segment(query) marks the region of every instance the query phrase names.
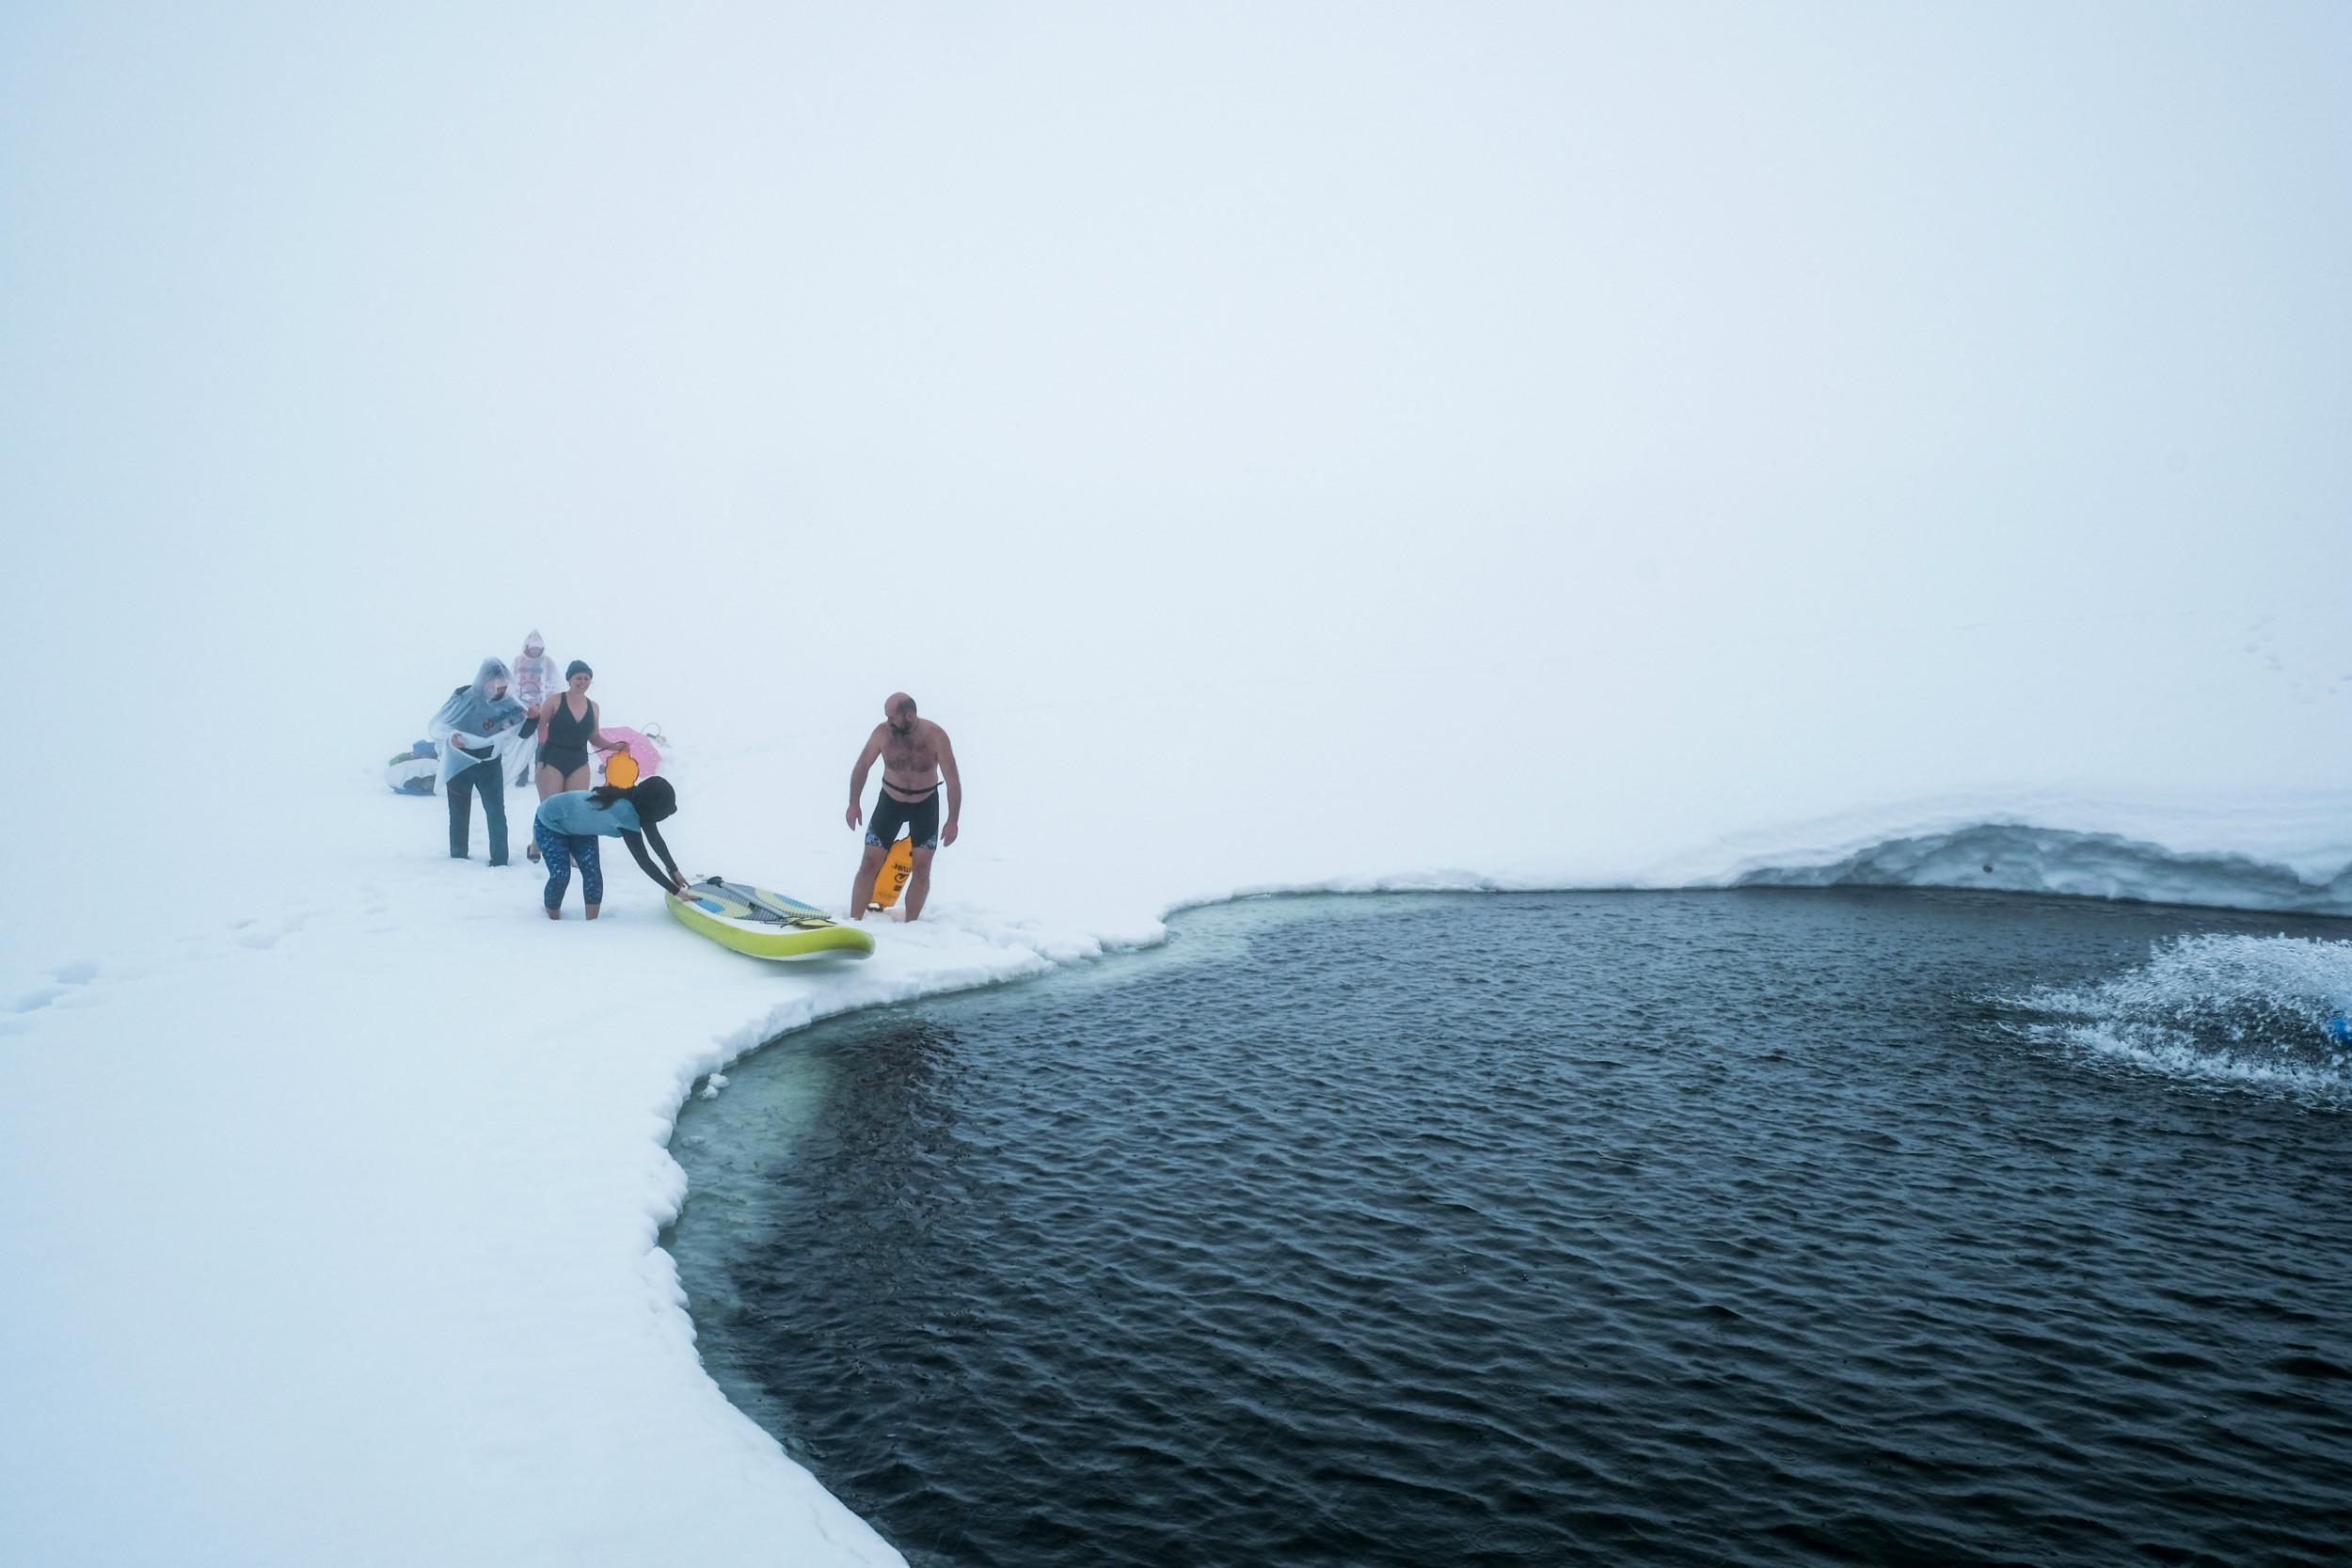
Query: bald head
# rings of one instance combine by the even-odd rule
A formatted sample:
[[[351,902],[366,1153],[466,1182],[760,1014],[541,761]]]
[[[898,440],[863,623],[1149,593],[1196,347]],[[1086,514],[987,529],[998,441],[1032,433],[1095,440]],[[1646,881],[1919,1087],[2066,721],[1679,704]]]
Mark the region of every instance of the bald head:
[[[891,694],[885,701],[885,715],[887,722],[894,733],[904,735],[911,730],[915,721],[917,712],[915,701],[911,695],[901,691]]]

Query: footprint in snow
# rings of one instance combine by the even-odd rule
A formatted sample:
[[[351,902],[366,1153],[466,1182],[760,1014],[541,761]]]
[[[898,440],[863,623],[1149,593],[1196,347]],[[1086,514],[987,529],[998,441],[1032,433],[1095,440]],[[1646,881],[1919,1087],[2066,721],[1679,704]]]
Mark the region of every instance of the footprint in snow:
[[[53,983],[21,994],[7,1010],[17,1015],[28,1014],[54,1004],[76,1005],[76,992],[99,974],[99,966],[95,960],[72,960],[53,968],[50,973]],[[80,1005],[88,1005],[88,999],[80,1001]]]

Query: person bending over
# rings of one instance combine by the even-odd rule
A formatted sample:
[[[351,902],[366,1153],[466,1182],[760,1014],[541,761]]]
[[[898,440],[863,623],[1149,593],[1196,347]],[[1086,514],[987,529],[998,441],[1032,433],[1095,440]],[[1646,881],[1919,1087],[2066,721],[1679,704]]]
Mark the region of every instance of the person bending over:
[[[580,867],[586,918],[598,918],[603,888],[597,840],[605,835],[622,839],[642,869],[667,893],[684,893],[688,885],[656,826],[676,812],[675,793],[668,780],[655,776],[628,788],[608,784],[590,790],[564,791],[543,800],[534,816],[533,836],[548,873],[542,901],[548,917],[558,920],[575,860]],[[648,839],[667,868],[666,876],[646,852]]]
[[[606,738],[600,731],[598,706],[587,695],[595,673],[584,661],[576,659],[566,669],[566,689],[552,695],[538,712],[542,738],[537,753],[536,788],[542,801],[561,792],[587,790],[591,777],[589,748],[608,752],[621,748],[623,743]],[[534,861],[542,857],[534,837],[527,854]]]
[[[906,894],[906,921],[917,920],[928,895],[931,862],[939,848],[956,842],[962,792],[960,773],[948,736],[939,724],[918,717],[915,700],[898,691],[885,700],[885,721],[872,731],[854,766],[846,819],[852,830],[860,825],[862,790],[874,760],[882,759],[884,772],[849,907],[853,918],[863,921],[876,878],[901,826],[908,827],[913,840],[912,871]],[[948,813],[943,827],[938,814],[943,774]]]

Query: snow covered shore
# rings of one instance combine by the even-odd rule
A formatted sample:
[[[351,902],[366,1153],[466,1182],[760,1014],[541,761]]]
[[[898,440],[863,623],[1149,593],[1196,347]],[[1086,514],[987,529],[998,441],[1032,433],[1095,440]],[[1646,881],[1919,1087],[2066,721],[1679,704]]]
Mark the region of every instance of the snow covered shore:
[[[18,1560],[36,1562],[362,1563],[892,1562],[897,1555],[728,1404],[700,1370],[671,1261],[655,1242],[683,1194],[665,1143],[677,1106],[700,1078],[759,1042],[836,1011],[1021,976],[1158,936],[1166,911],[1248,888],[1574,886],[1503,864],[1249,881],[1261,843],[1136,845],[1115,879],[1055,861],[1053,833],[1007,843],[994,820],[943,856],[932,919],[886,927],[869,962],[774,968],[731,955],[680,928],[617,855],[603,921],[540,919],[532,869],[445,858],[438,801],[397,798],[353,772],[335,809],[344,882],[228,914],[188,902],[175,930],[119,948],[46,946],[36,925],[12,932],[10,1011],[0,1017],[1,1381],[14,1392],[0,1421],[0,1524]],[[2041,828],[1956,830],[1958,804],[1784,833],[1781,857],[1734,843],[1586,886],[1872,879],[2045,888],[2081,877],[2079,833],[2103,819],[2034,815]],[[2108,893],[2351,911],[2342,843],[2284,846],[2280,823],[2352,820],[2342,797],[2209,820],[2175,813],[2167,854],[2157,814],[2110,815],[2096,874]],[[822,777],[776,800],[777,756],[755,750],[712,762],[686,745],[674,768],[688,807],[670,834],[691,870],[755,876],[841,904],[853,837],[741,865],[712,847],[776,841],[775,819],[838,820]],[[1860,840],[1942,844],[1943,853],[1849,848]],[[1981,871],[1984,834],[1998,837],[2003,881]],[[1108,842],[1114,823],[1081,823],[1080,842]]]

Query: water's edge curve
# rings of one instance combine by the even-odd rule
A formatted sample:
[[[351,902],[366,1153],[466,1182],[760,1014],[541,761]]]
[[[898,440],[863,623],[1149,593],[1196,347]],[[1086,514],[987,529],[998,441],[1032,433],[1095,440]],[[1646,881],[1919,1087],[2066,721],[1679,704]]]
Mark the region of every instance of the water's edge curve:
[[[1988,891],[2352,918],[2352,857],[2339,862],[2326,850],[2302,853],[2303,867],[2236,848],[2171,848],[2148,837],[2047,826],[2015,817],[1970,820],[1808,850],[1740,856],[1704,871],[1686,864],[1645,876],[1603,879],[1497,878],[1466,871],[1435,871],[1242,887],[1169,901],[1148,930],[1089,942],[1007,949],[1004,966],[965,972],[938,985],[901,995],[854,998],[831,1008],[796,1005],[774,1009],[727,1035],[681,1069],[660,1138],[670,1175],[667,1208],[655,1212],[646,1273],[691,1343],[695,1338],[687,1294],[666,1243],[689,1196],[685,1172],[668,1152],[680,1112],[691,1096],[719,1092],[727,1067],[817,1023],[876,1008],[1029,979],[1073,964],[1164,944],[1173,914],[1247,898],[1342,894],[1654,892],[1751,888],[1904,888]],[[696,1364],[714,1393],[726,1397],[697,1354]]]

